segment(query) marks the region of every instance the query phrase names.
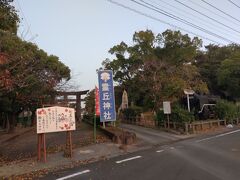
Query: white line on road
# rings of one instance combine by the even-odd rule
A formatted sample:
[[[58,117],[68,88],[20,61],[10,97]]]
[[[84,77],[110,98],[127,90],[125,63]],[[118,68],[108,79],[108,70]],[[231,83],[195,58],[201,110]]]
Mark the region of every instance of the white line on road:
[[[231,134],[236,133],[240,131],[240,129],[238,130],[237,130],[226,133],[221,134],[211,137],[199,140],[195,141],[198,142],[196,143],[209,140],[220,137],[225,136]]]
[[[159,151],[155,151],[158,153],[165,151],[163,150],[157,150]]]
[[[76,173],[63,177],[56,179],[57,180],[63,180],[71,178],[76,176],[90,172],[90,170],[86,170]]]
[[[143,156],[136,156],[134,157],[128,158],[123,160],[117,161],[116,162],[117,164],[128,161],[140,158]]]

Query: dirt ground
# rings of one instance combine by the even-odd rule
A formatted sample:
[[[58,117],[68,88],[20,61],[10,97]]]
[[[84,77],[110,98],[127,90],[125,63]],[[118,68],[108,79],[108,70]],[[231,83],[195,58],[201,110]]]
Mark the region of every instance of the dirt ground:
[[[1,133],[0,136],[1,141],[0,154],[0,166],[7,163],[14,161],[22,161],[29,158],[37,157],[37,138],[36,129],[33,127],[28,127],[26,128],[16,129],[16,132],[18,132],[18,135],[13,136],[13,134],[5,134]],[[90,125],[82,122],[77,125],[76,131],[72,131],[72,136],[73,148],[81,147],[86,145],[93,144],[93,127]],[[64,150],[66,143],[66,132],[61,132],[57,133],[46,133],[46,139],[47,153],[52,153],[62,151]],[[105,135],[98,131],[97,134],[97,142],[105,142],[110,141]]]

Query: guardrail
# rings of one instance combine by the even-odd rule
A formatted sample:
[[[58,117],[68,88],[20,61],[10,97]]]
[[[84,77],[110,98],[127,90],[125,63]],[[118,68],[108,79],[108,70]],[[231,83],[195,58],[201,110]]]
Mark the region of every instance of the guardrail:
[[[198,131],[202,131],[207,129],[211,129],[215,127],[220,127],[218,126],[222,125],[226,126],[226,120],[209,120],[211,121],[207,120],[209,121],[200,121],[189,123],[185,123],[185,133],[196,133]]]

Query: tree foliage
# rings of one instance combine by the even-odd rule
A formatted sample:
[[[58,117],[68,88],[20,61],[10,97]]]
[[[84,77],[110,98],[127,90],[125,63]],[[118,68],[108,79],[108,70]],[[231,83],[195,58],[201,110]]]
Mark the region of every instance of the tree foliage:
[[[32,108],[36,107],[40,100],[45,99],[55,92],[55,88],[62,80],[68,81],[70,78],[70,69],[60,61],[58,57],[53,55],[49,55],[33,43],[27,42],[21,39],[16,35],[19,19],[15,9],[11,4],[12,0],[0,0],[0,111],[10,116],[11,124],[14,128],[15,123],[14,120],[21,107],[27,106]]]
[[[240,107],[231,102],[224,100],[219,100],[216,105],[216,110],[218,118],[223,119],[232,120],[236,118],[239,118],[240,113],[239,108]]]
[[[53,55],[49,55],[35,45],[31,43],[24,41],[12,34],[7,32],[0,31],[0,53],[4,56],[6,60],[1,66],[1,70],[2,74],[6,74],[6,71],[8,76],[3,79],[4,80],[8,79],[9,84],[7,87],[2,81],[0,89],[3,94],[14,93],[18,97],[26,101],[31,99],[53,91],[55,86],[63,79],[70,79],[70,69],[60,62],[58,57]]]
[[[222,91],[225,91],[225,93],[228,97],[229,96],[236,98],[240,98],[240,53],[238,53],[236,54],[230,58],[223,61],[222,61],[218,71],[217,76],[218,84]]]
[[[17,33],[18,24],[19,22],[19,18],[15,9],[13,5],[10,4],[14,1],[12,0],[0,0],[0,29],[5,30],[3,31],[8,31],[15,34]]]
[[[223,61],[231,57],[235,54],[240,51],[240,46],[235,44],[232,44],[220,47],[221,46],[209,44],[211,45],[206,46],[206,51],[204,52],[198,53],[200,54],[196,57],[197,61],[196,65],[199,69],[201,76],[202,74],[203,80],[208,83],[207,84],[211,93],[219,95],[224,95],[222,88],[222,87],[218,86],[222,83],[219,84],[218,72],[221,65]]]
[[[133,45],[130,46],[123,42],[111,48],[109,52],[116,57],[112,60],[106,59],[102,64],[104,69],[112,69],[114,74],[114,80],[118,82],[120,86],[128,91],[129,99],[139,106],[144,106],[148,108],[155,109],[160,108],[162,100],[175,100],[182,95],[183,89],[190,88],[202,92],[208,92],[207,84],[203,82],[197,68],[192,63],[197,55],[203,41],[195,37],[191,39],[188,35],[184,35],[179,31],[175,31],[167,30],[160,34],[156,35],[150,30],[143,31],[135,32],[133,36]]]

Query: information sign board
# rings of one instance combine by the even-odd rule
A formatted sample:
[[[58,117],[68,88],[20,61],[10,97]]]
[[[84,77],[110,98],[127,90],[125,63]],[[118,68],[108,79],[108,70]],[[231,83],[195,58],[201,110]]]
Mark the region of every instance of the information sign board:
[[[37,115],[37,134],[42,133],[58,132],[63,131],[67,131],[74,130],[76,129],[75,120],[75,109],[71,108],[55,106],[52,107],[42,108],[37,109],[36,113]]]

